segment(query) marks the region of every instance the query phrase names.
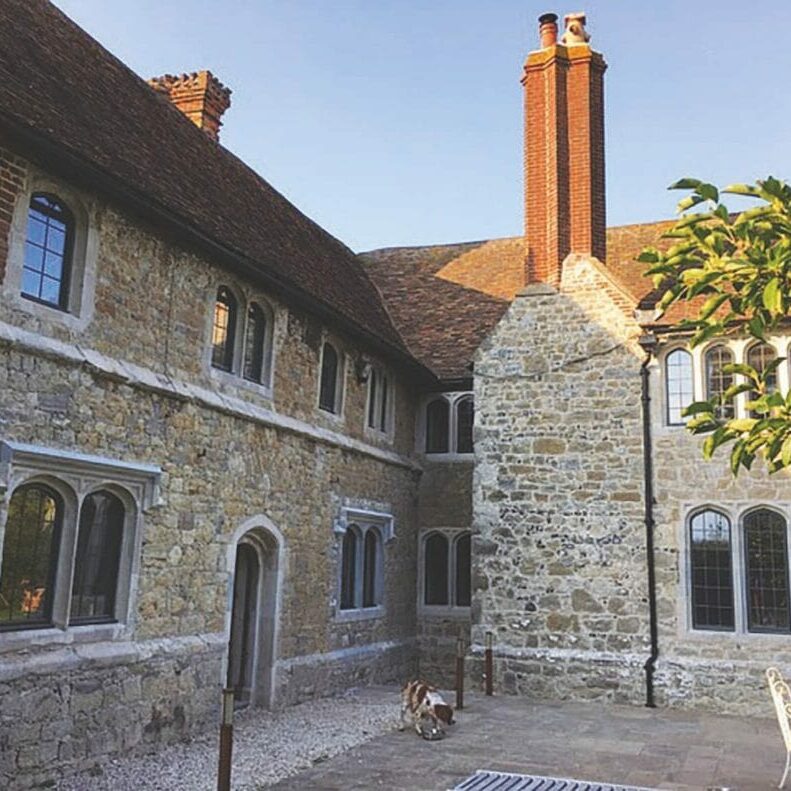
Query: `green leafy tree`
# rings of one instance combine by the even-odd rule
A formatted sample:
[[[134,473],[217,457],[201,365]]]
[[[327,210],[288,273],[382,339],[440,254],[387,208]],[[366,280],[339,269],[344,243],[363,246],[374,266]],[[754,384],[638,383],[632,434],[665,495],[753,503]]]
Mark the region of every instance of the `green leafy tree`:
[[[646,273],[664,293],[658,307],[663,312],[675,303],[687,302],[689,318],[678,322],[678,329],[690,332],[690,343],[693,347],[719,336],[747,334],[765,343],[769,334],[788,322],[791,305],[791,187],[771,177],[752,185],[733,185],[719,191],[714,185],[687,178],[671,186],[691,193],[677,204],[681,217],[664,236],[672,241],[666,253],[654,248],[644,248],[637,261],[650,265]],[[791,465],[791,392],[782,393],[775,387],[777,367],[784,361],[780,357],[759,371],[747,364],[725,365],[724,372],[734,374],[734,383],[720,398],[692,403],[685,411],[689,432],[706,436],[703,446],[704,457],[710,458],[718,448],[730,448],[730,468],[735,476],[741,468],[750,469],[756,459],[765,463],[771,473]],[[757,204],[739,213],[731,213],[721,200],[725,193],[754,199]],[[741,393],[748,393],[746,406],[750,417],[733,418],[735,401]]]

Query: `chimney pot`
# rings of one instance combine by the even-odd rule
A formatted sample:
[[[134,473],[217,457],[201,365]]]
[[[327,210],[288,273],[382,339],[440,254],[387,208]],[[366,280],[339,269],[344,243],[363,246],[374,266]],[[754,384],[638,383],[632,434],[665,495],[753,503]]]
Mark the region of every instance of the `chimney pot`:
[[[543,49],[557,44],[558,27],[557,23],[558,17],[555,13],[545,13],[538,18],[539,24],[540,46]]]
[[[156,91],[166,96],[174,106],[178,109],[207,135],[213,141],[218,142],[222,115],[230,105],[231,90],[227,88],[207,69],[177,76],[168,74],[148,80],[148,84]]]

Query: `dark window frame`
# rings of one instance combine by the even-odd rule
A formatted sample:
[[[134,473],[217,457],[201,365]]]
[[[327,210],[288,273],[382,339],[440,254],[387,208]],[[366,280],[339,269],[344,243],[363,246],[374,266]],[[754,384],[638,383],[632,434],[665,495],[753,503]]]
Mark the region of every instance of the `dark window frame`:
[[[686,419],[680,415],[685,405],[687,406],[694,401],[694,368],[692,355],[688,350],[681,347],[670,349],[665,355],[663,364],[665,385],[665,417],[667,426],[682,426],[686,425]],[[671,413],[675,408],[675,404],[671,407],[671,378],[670,374],[671,366],[671,358],[682,354],[688,365],[688,383],[690,387],[689,402],[678,409],[678,420],[674,419]],[[672,398],[680,397],[683,393],[677,392],[672,394]]]
[[[266,384],[267,372],[267,349],[270,332],[270,318],[267,312],[258,301],[251,300],[247,306],[242,367],[242,375],[245,380],[260,384]]]
[[[449,529],[445,528],[433,528],[424,532],[421,537],[420,572],[420,607],[430,613],[439,614],[456,611],[467,612],[471,605],[471,531],[466,528]],[[445,584],[444,602],[428,602],[429,588],[428,584],[429,572],[429,541],[443,541],[445,570],[443,575]],[[468,554],[465,560],[470,578],[466,582],[470,604],[459,603],[460,594],[459,575],[462,570],[460,567],[459,546],[464,541],[468,547]]]
[[[325,339],[321,351],[318,406],[320,410],[338,416],[342,413],[342,386],[343,370],[341,353],[331,341]],[[334,364],[330,372],[327,353],[328,348],[334,357]],[[333,376],[331,380],[327,377]]]
[[[705,350],[703,357],[705,388],[706,400],[720,399],[723,393],[735,383],[735,376],[731,373],[723,373],[722,368],[726,365],[735,363],[735,356],[732,350],[724,343],[716,343]],[[732,419],[735,415],[735,406],[732,400],[729,404],[719,404],[715,410],[717,417],[724,419]]]
[[[41,191],[32,193],[28,207],[19,296],[29,301],[64,312],[69,311],[76,228],[76,217],[66,202],[54,193]],[[43,259],[47,253],[57,253],[46,246],[51,220],[63,224],[64,244],[61,259],[61,274],[58,283],[58,301],[54,302],[41,297],[41,286],[45,277],[50,280],[57,280],[46,274]],[[32,216],[34,212],[45,218],[45,240],[43,245],[31,239],[31,219],[38,222],[38,219]],[[42,269],[36,270],[27,266],[27,254],[28,244],[42,250]],[[33,272],[39,277],[38,295],[24,291],[24,274],[26,270]],[[60,212],[39,201],[43,200],[59,205]],[[38,205],[33,205],[38,200]]]

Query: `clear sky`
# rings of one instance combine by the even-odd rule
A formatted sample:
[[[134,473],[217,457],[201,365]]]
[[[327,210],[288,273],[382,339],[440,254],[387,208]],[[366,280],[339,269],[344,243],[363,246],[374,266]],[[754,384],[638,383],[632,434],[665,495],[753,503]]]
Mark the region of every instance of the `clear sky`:
[[[224,143],[311,217],[356,250],[395,245],[442,243],[519,234],[522,222],[522,114],[520,76],[525,53],[537,46],[537,18],[540,13],[586,10],[593,45],[607,59],[606,90],[607,200],[609,225],[649,221],[672,215],[677,197],[664,188],[680,176],[693,175],[722,184],[766,175],[791,178],[791,4],[786,0],[637,0],[592,0],[569,7],[527,0],[58,0],[57,5],[142,77],[209,68],[234,92],[221,136]]]

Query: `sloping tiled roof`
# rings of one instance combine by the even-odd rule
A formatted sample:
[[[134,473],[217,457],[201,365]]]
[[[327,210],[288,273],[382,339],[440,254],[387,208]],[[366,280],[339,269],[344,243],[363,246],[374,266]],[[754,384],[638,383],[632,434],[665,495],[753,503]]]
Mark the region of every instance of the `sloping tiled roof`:
[[[448,245],[393,248],[371,251],[360,256],[383,295],[397,327],[415,356],[443,380],[470,377],[469,366],[475,349],[499,320],[510,301],[523,285],[525,245],[523,236]],[[645,266],[634,259],[645,246],[667,247],[668,242],[659,237],[672,226],[673,220],[653,223],[614,227],[607,230],[607,260],[605,269],[624,293],[624,306],[651,309],[662,295],[644,275]],[[677,319],[674,313],[684,308],[673,306],[661,323]]]
[[[467,379],[471,377],[470,364],[478,346],[497,323],[509,305],[508,301],[455,283],[442,277],[443,266],[474,250],[476,243],[443,247],[393,248],[361,254],[360,258],[365,263],[382,294],[395,323],[415,357],[444,381]]]
[[[73,171],[100,174],[109,189],[152,208],[158,218],[177,222],[182,232],[206,240],[273,286],[290,293],[402,355],[407,353],[370,279],[353,252],[313,222],[234,155],[211,140],[161,96],[46,0],[0,0],[0,126],[43,156],[68,159]]]

